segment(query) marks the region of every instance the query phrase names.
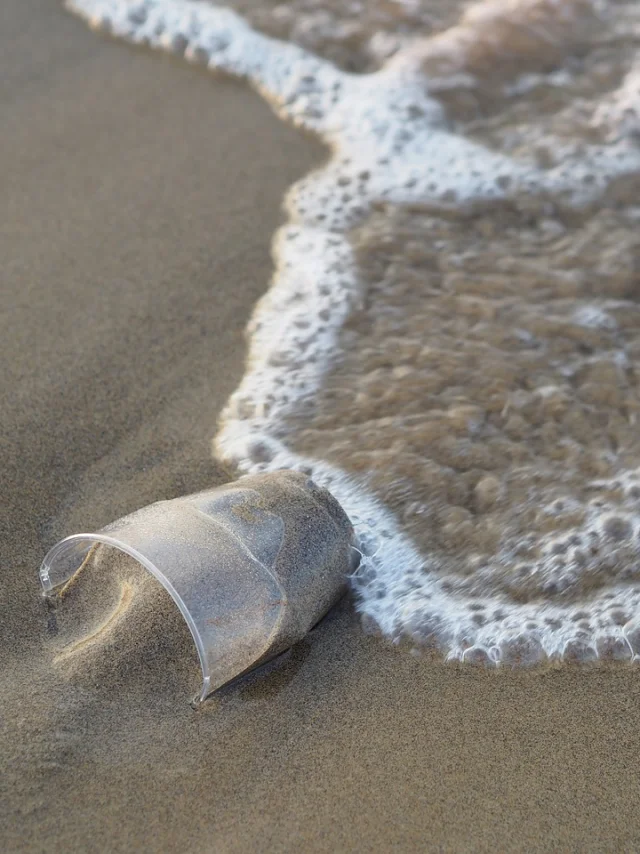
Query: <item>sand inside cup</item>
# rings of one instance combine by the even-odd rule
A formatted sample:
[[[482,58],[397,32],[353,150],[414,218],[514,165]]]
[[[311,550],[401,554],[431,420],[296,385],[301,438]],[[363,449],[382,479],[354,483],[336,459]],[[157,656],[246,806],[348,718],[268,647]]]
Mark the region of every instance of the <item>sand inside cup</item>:
[[[157,580],[132,557],[114,548],[98,544],[91,550],[82,566],[58,594],[50,621],[53,638],[55,667],[68,678],[106,690],[116,689],[120,682],[137,682],[155,686],[162,684],[175,690],[196,692],[201,679],[198,657],[189,629],[172,598]]]

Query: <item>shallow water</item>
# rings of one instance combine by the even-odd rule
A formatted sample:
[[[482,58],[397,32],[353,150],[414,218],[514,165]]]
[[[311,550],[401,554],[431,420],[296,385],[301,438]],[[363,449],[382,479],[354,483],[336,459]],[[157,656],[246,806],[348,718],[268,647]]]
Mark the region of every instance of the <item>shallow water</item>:
[[[410,45],[416,40],[445,30],[455,24],[464,6],[460,0],[347,0],[291,0],[282,3],[248,0],[233,0],[224,4],[240,13],[256,29],[272,37],[290,41],[332,62],[347,71],[366,72],[376,70],[391,56]]]
[[[317,134],[331,149],[329,162],[294,186],[287,197],[288,225],[275,237],[276,276],[250,323],[247,374],[223,415],[214,451],[246,473],[290,466],[307,468],[343,502],[360,535],[363,563],[353,583],[365,622],[393,638],[440,648],[447,657],[483,663],[536,664],[546,657],[630,659],[640,653],[638,558],[640,550],[640,448],[636,437],[640,188],[640,10],[637,3],[539,0],[466,4],[381,2],[368,4],[240,4],[256,28],[293,42],[271,41],[227,10],[178,0],[74,0],[69,5],[98,27],[246,79],[264,95],[283,119]]]

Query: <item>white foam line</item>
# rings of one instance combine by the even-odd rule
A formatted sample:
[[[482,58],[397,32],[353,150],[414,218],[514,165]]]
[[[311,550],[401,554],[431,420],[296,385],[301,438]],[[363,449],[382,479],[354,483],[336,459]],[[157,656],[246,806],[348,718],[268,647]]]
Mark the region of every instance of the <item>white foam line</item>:
[[[592,123],[596,126],[607,129],[611,140],[616,141],[625,136],[640,137],[640,59],[633,66],[625,76],[620,87],[608,98],[601,102],[595,112]]]
[[[233,11],[186,0],[67,0],[67,6],[94,26],[136,43],[184,54],[187,59],[248,80],[287,122],[316,132],[333,150],[328,165],[311,173],[292,188],[286,201],[290,224],[278,232],[275,245],[276,272],[270,289],[258,304],[249,327],[250,346],[246,374],[223,413],[214,446],[217,454],[247,473],[288,467],[310,470],[317,481],[331,489],[353,519],[362,544],[363,560],[353,584],[359,598],[358,608],[375,620],[386,635],[436,643],[451,659],[534,663],[544,656],[590,658],[603,654],[629,659],[638,649],[636,624],[610,627],[588,637],[578,624],[578,608],[544,604],[521,605],[496,597],[472,600],[446,592],[431,567],[399,529],[391,514],[357,483],[325,462],[302,458],[286,448],[287,416],[300,414],[312,401],[337,353],[339,329],[360,297],[356,265],[346,232],[380,200],[398,203],[417,201],[452,207],[471,200],[503,198],[523,190],[567,192],[576,205],[597,197],[613,178],[640,169],[639,152],[624,139],[609,147],[593,147],[550,173],[484,148],[451,130],[441,106],[429,96],[424,78],[400,62],[386,70],[362,77],[347,74],[296,46],[276,41],[254,31]],[[610,602],[604,598],[589,603],[590,614],[597,620]],[[629,588],[613,587],[606,594],[629,599]],[[599,179],[585,187],[584,172]],[[632,588],[633,595],[640,602],[640,590]]]

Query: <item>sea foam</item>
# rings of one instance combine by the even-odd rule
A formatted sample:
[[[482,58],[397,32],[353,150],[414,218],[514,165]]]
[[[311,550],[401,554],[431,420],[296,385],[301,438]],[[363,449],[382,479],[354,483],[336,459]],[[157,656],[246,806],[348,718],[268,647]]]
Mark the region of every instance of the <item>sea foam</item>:
[[[275,277],[250,320],[247,371],[223,413],[214,452],[246,474],[286,467],[305,470],[335,494],[353,520],[360,540],[362,562],[352,581],[364,622],[395,640],[406,638],[416,646],[435,646],[449,659],[487,664],[532,665],[548,658],[629,660],[640,654],[640,587],[633,570],[640,525],[635,499],[637,471],[618,472],[614,487],[601,483],[601,489],[623,494],[610,506],[604,501],[577,515],[577,542],[567,532],[561,563],[553,535],[537,543],[537,556],[527,571],[536,578],[533,593],[495,583],[490,559],[480,585],[453,584],[429,550],[419,550],[393,514],[362,483],[317,454],[312,457],[296,453],[293,428],[312,408],[329,370],[340,358],[340,331],[364,298],[360,273],[350,234],[381,206],[417,206],[449,215],[480,205],[518,203],[527,198],[542,206],[553,204],[578,215],[639,174],[637,70],[601,93],[590,120],[595,136],[575,142],[556,138],[549,163],[522,150],[500,152],[491,139],[453,121],[444,93],[474,90],[482,76],[501,97],[517,96],[520,71],[528,71],[522,92],[545,84],[564,53],[584,51],[605,32],[615,32],[614,9],[595,0],[517,0],[475,3],[455,28],[429,39],[415,41],[378,72],[360,76],[348,73],[292,44],[278,41],[254,31],[232,10],[185,0],[68,0],[67,6],[94,26],[133,42],[170,51],[215,70],[245,79],[266,98],[281,119],[317,134],[331,150],[329,161],[292,187],[285,201],[289,222],[275,237]],[[591,529],[628,545],[625,562],[612,566],[578,597],[562,597],[563,583],[592,574],[593,562],[579,560],[575,553]],[[599,306],[580,305],[571,322],[575,328],[597,329],[610,322],[610,315]],[[483,507],[502,487],[487,481],[474,498]]]

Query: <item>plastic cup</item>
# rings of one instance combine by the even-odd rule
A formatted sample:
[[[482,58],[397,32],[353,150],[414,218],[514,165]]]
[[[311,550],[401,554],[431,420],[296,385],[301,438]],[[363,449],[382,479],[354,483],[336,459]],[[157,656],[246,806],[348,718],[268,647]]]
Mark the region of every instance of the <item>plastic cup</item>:
[[[283,471],[246,477],[225,486],[180,498],[154,503],[93,533],[76,534],[63,539],[48,552],[39,570],[44,594],[55,599],[55,591],[71,579],[96,543],[106,544],[129,554],[151,573],[169,592],[187,623],[197,647],[204,682],[196,703],[239,675],[281,653],[303,637],[320,620],[343,593],[354,554],[352,524],[336,500],[306,476],[296,472]]]

